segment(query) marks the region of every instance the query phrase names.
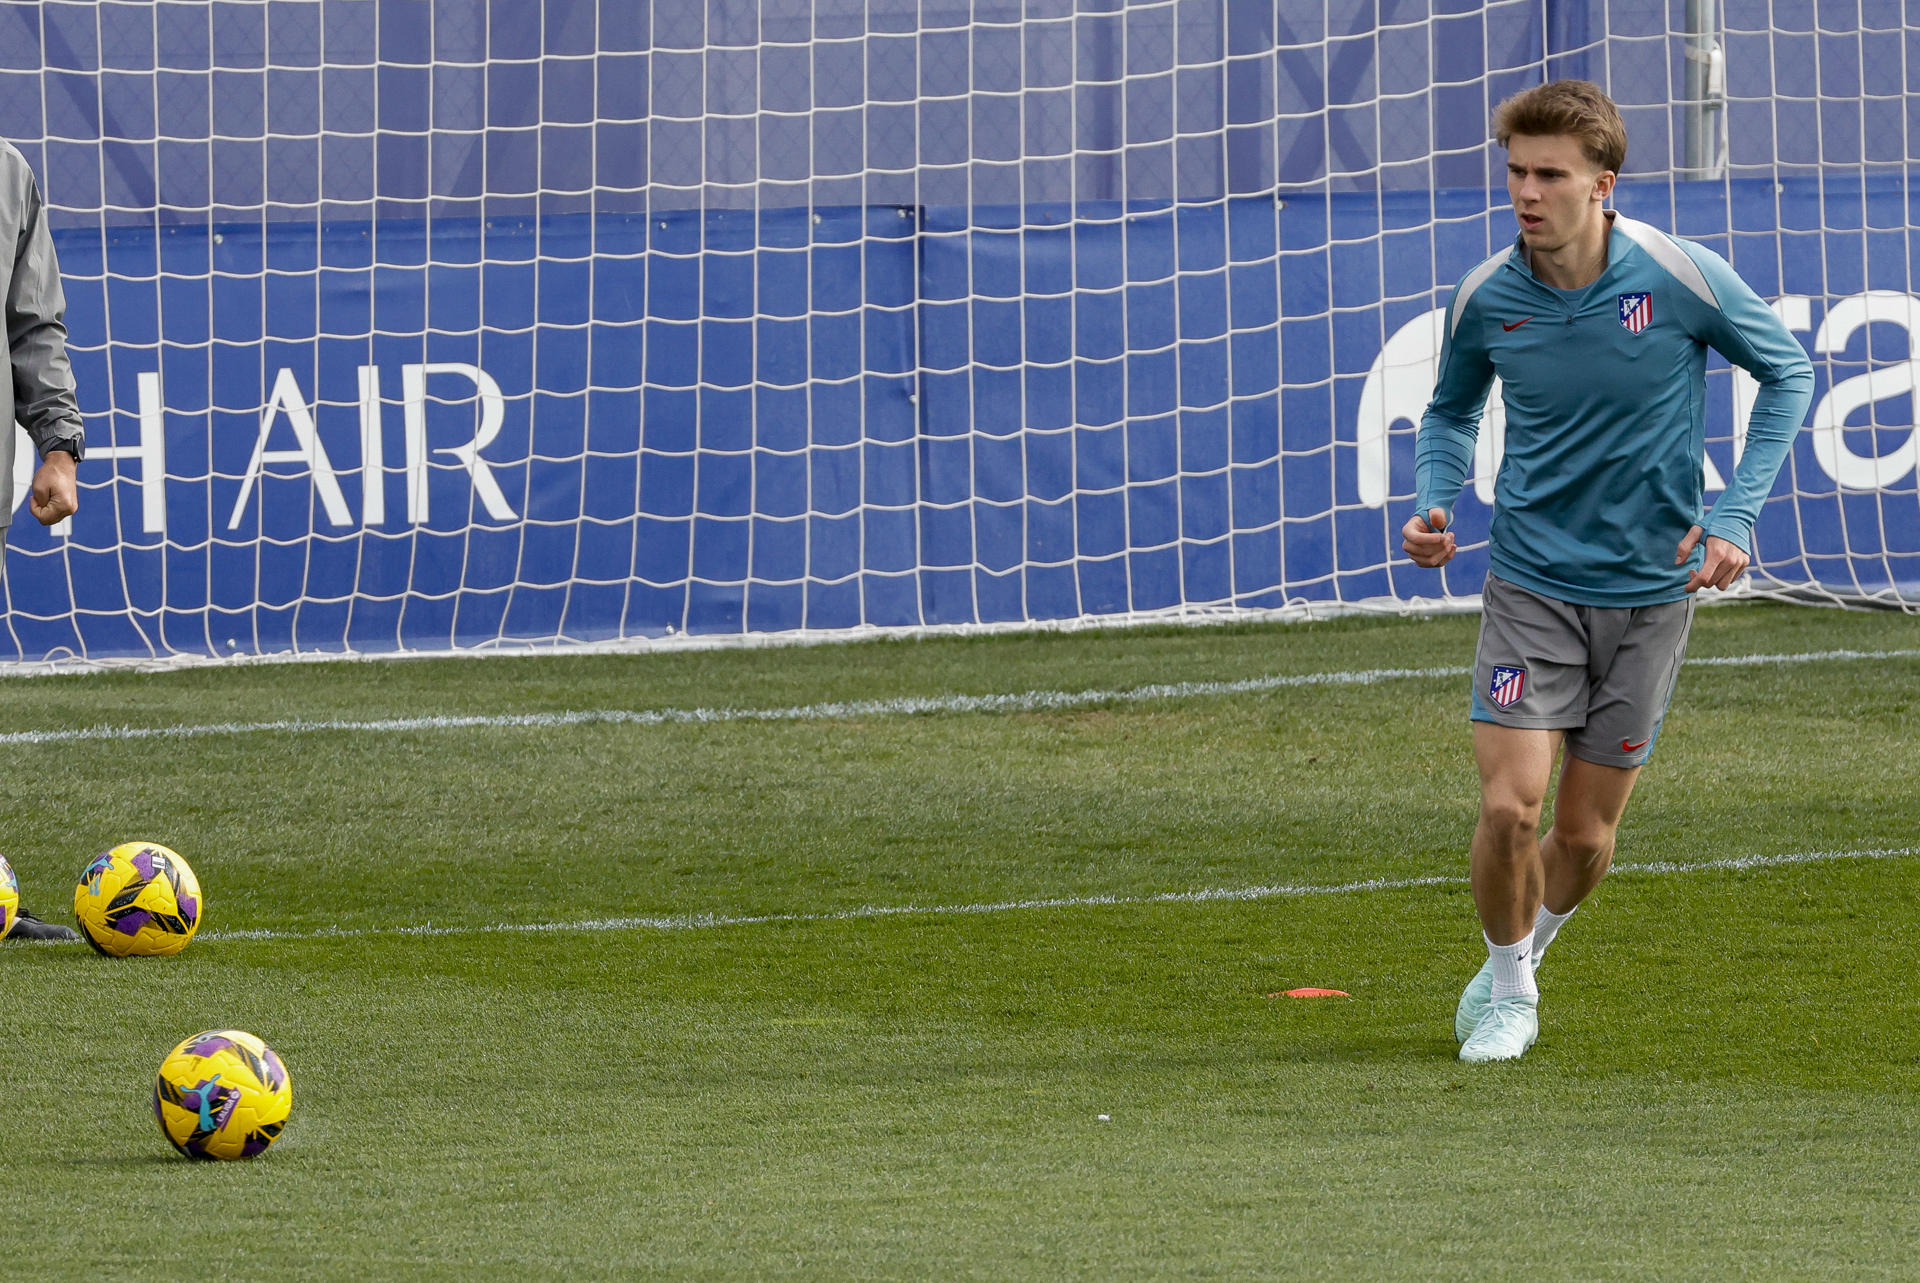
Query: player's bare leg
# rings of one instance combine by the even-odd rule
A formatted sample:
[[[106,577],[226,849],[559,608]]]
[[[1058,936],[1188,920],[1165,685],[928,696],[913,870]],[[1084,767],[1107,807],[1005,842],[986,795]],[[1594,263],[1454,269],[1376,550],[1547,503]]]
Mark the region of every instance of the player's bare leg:
[[[1479,721],[1473,725],[1475,753],[1481,780],[1481,807],[1471,845],[1471,884],[1485,934],[1496,944],[1512,945],[1528,935],[1546,887],[1539,840],[1539,823],[1560,735],[1554,731],[1503,727]]]
[[[1541,899],[1534,920],[1529,964],[1537,971],[1543,954],[1563,924],[1606,875],[1614,852],[1617,830],[1641,768],[1608,766],[1567,754],[1562,759],[1554,803],[1554,823],[1538,847],[1543,878]],[[1456,1014],[1456,1036],[1461,1042],[1470,1036],[1492,996],[1492,959],[1467,987]]]
[[[1481,806],[1471,848],[1471,881],[1489,952],[1488,963],[1464,991],[1456,1015],[1456,1035],[1462,1042],[1461,1059],[1475,1062],[1518,1058],[1531,1046],[1537,1031],[1537,995],[1531,959],[1534,920],[1545,892],[1545,875],[1538,833],[1543,804],[1561,736],[1559,732],[1474,723],[1475,750],[1481,778]]]
[[[1554,914],[1568,915],[1598,885],[1610,867],[1619,824],[1641,768],[1599,764],[1568,754],[1563,761],[1556,793],[1553,826],[1540,845],[1545,877],[1543,903]]]
[[[1545,878],[1543,899],[1534,923],[1533,964],[1537,970],[1542,955],[1570,915],[1604,877],[1612,862],[1618,826],[1641,768],[1612,766],[1591,762],[1568,753],[1563,762],[1555,801],[1553,826],[1540,845]]]

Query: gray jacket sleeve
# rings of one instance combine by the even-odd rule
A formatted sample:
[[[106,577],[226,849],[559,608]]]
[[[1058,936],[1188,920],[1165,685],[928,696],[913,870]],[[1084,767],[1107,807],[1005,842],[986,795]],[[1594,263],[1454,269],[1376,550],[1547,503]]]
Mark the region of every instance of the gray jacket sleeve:
[[[13,268],[6,295],[6,317],[15,416],[42,455],[55,443],[71,444],[77,456],[84,441],[84,430],[75,395],[75,384],[66,349],[65,300],[53,244],[42,213],[42,200],[30,168],[15,152],[4,183],[5,212],[17,228]]]

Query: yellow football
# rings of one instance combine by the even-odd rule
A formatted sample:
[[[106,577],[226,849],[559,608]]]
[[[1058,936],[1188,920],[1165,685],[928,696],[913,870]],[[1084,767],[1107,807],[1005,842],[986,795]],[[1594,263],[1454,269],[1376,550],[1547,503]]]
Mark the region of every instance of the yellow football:
[[[172,955],[182,950],[193,937],[204,916],[204,902],[195,874],[178,853],[154,843],[123,843],[93,860],[82,874],[75,893],[74,913],[83,933],[96,950],[114,957]]]
[[[0,857],[0,939],[4,939],[10,932],[17,916],[19,905],[19,893],[17,877],[4,857]]]
[[[179,1153],[194,1159],[249,1159],[265,1151],[280,1135],[290,1111],[292,1095],[289,1076],[279,1057],[257,1036],[238,1030],[216,1030],[199,1033],[177,1045],[162,1063],[156,1077],[153,1105],[161,1130]]]

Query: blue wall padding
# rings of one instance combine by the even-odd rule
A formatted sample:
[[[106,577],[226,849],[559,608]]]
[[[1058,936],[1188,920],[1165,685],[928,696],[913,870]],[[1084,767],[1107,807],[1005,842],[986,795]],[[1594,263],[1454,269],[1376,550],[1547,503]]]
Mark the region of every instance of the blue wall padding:
[[[139,375],[160,374],[167,463],[164,536],[143,529],[141,464],[99,456],[81,465],[84,507],[66,540],[17,517],[10,533],[11,626],[0,656],[432,649],[508,639],[578,639],[1054,619],[1191,606],[1259,607],[1476,591],[1486,559],[1470,551],[1441,578],[1399,560],[1397,532],[1412,485],[1411,421],[1392,434],[1389,502],[1362,504],[1352,443],[1364,384],[1388,336],[1447,300],[1453,280],[1509,238],[1509,215],[1476,191],[1234,199],[1178,208],[1150,203],[743,211],[513,220],[456,219],[61,232],[74,362],[93,446],[139,443]],[[1725,252],[1762,295],[1809,295],[1812,327],[1845,295],[1907,288],[1920,210],[1903,179],[1836,184],[1622,185],[1619,207]],[[1912,472],[1875,492],[1843,492],[1824,474],[1806,433],[1758,528],[1763,564],[1780,578],[1920,591],[1920,520]],[[513,517],[491,516],[457,455],[479,425],[472,381],[438,373],[425,385],[426,520],[409,521],[402,369],[424,363],[476,364],[501,388],[505,416],[481,454]],[[334,523],[305,461],[269,461],[231,521],[279,370],[292,370],[351,519]],[[364,365],[380,370],[384,522],[367,525],[357,381]],[[1877,323],[1816,364],[1820,388],[1910,356],[1906,335]],[[1913,431],[1911,397],[1899,396],[1843,436],[1858,454],[1893,454]],[[1710,374],[1709,454],[1724,475],[1732,468],[1729,375]],[[1483,538],[1488,514],[1468,490],[1459,512],[1465,537]],[[284,454],[300,444],[281,415],[265,447]]]

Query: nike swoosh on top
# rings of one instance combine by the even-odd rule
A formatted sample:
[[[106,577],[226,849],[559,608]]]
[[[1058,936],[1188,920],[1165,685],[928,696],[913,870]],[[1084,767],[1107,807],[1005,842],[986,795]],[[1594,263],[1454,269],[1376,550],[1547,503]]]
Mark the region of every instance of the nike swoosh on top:
[[[1503,330],[1509,332],[1520,327],[1535,318],[1531,316],[1510,324],[1503,323]]]
[[[1650,742],[1651,736],[1637,744],[1629,742],[1623,738],[1621,747],[1624,751],[1631,752],[1635,752],[1646,746]]]

